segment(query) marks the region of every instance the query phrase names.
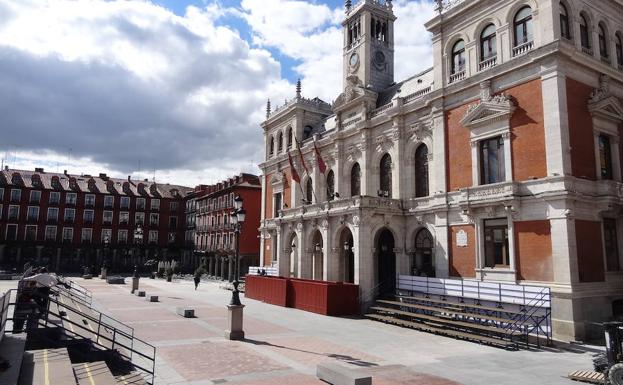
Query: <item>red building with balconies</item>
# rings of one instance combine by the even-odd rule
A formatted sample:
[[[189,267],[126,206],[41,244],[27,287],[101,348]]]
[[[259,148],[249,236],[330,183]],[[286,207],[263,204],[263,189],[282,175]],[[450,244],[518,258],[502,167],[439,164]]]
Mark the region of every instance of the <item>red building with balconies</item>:
[[[206,258],[208,275],[222,279],[233,280],[235,253],[235,233],[231,221],[230,215],[234,208],[234,198],[239,195],[243,200],[243,206],[246,211],[246,218],[240,233],[240,272],[243,276],[250,265],[259,265],[260,244],[258,231],[260,219],[261,195],[261,185],[258,176],[243,173],[212,186],[208,186],[206,192],[196,198],[196,218],[195,239],[196,253]]]
[[[38,168],[33,171],[5,169],[0,171],[0,268],[20,270],[27,261],[46,266],[57,272],[78,272],[82,266],[98,266],[106,260],[112,271],[132,271],[134,264],[142,264],[148,259],[179,259],[184,247],[185,214],[184,198],[191,188],[140,180],[110,178],[105,173],[98,176],[50,173]]]

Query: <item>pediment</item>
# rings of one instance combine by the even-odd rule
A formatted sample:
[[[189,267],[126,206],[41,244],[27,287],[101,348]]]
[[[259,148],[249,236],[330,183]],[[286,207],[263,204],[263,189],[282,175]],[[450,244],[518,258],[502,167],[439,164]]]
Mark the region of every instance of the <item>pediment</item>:
[[[470,106],[466,114],[461,121],[462,125],[469,128],[488,124],[502,120],[509,120],[515,109],[513,102],[508,98],[502,95],[491,98],[491,100],[483,101],[475,105]]]
[[[609,96],[590,103],[589,104],[589,110],[593,116],[598,116],[607,119],[611,120],[618,123],[623,122],[623,107],[620,102],[619,99],[614,96]]]

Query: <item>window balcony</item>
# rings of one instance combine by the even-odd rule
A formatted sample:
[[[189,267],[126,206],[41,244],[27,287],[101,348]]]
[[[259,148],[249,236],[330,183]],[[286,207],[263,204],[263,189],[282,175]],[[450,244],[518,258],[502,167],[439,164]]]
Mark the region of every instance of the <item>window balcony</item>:
[[[33,217],[29,216],[28,218],[27,216],[27,222],[30,223],[34,223],[38,222],[38,217]]]
[[[47,221],[47,223],[53,224],[57,224],[58,223],[58,219],[56,218],[48,218]]]
[[[21,200],[21,197],[17,198],[18,197],[11,197],[10,202],[10,203],[19,204]]]
[[[34,204],[39,205],[40,203],[40,199],[38,199],[30,198],[29,200],[29,204]]]
[[[67,207],[74,207],[76,206],[76,202],[74,201],[67,201],[65,205]]]
[[[58,206],[60,202],[59,200],[50,200],[48,204],[48,206]]]
[[[611,60],[609,56],[601,56],[601,61],[606,64],[611,65]]]
[[[8,217],[7,217],[9,221],[16,221],[18,220],[18,216],[16,215],[8,215]]]
[[[462,80],[465,79],[466,75],[466,71],[464,70],[463,70],[450,75],[449,79],[449,83],[451,84]]]
[[[534,48],[534,41],[531,41],[524,43],[517,46],[513,48],[513,55],[514,57],[522,55],[530,51]]]
[[[93,202],[86,202],[85,204],[85,208],[94,208],[94,206],[95,206]]]
[[[75,222],[75,218],[64,218],[64,222],[67,224],[73,224]]]
[[[93,225],[93,219],[84,219],[83,224],[86,225]]]
[[[593,52],[592,48],[583,46],[582,47],[581,49],[583,53],[589,55],[589,56],[593,56]]]
[[[120,220],[119,225],[123,226],[127,226],[129,223],[129,221],[121,221]]]
[[[104,220],[103,223],[103,225],[107,225],[110,226],[112,223],[112,221],[108,220]]]
[[[113,204],[104,204],[104,209],[109,210],[113,209]]]
[[[488,58],[480,62],[479,67],[479,71],[483,71],[489,68],[493,67],[497,65],[497,56],[493,56],[493,57]]]
[[[150,210],[154,212],[159,212],[160,210],[160,208],[158,207],[151,207]]]

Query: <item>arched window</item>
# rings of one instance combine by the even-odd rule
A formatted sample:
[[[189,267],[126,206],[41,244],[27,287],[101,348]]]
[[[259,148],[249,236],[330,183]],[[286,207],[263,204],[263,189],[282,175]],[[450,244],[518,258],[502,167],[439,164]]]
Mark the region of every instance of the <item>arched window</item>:
[[[454,45],[452,51],[452,64],[451,73],[456,74],[465,71],[465,44],[463,40],[458,40]]]
[[[358,163],[356,163],[352,166],[351,173],[351,196],[357,196],[361,195],[361,171],[360,167]]]
[[[621,32],[617,33],[615,37],[616,51],[617,63],[620,68],[623,67],[623,41],[621,37]]]
[[[428,162],[428,149],[426,145],[422,144],[417,148],[415,155],[415,187],[416,197],[425,197],[429,195],[429,185]]]
[[[313,182],[311,177],[307,179],[305,193],[305,198],[308,204],[313,202]]]
[[[330,201],[334,200],[335,196],[335,179],[333,170],[330,170],[327,175],[326,179],[327,189],[327,199]]]
[[[303,132],[303,140],[304,140],[310,137],[312,133],[313,129],[313,127],[308,125],[304,127]]]
[[[392,160],[390,154],[386,154],[381,158],[380,165],[380,188],[379,195],[391,198],[392,196]]]
[[[269,147],[269,155],[273,155],[274,153],[274,138],[271,136],[269,140],[270,140]]]
[[[565,5],[561,2],[559,4],[560,23],[561,35],[562,37],[567,39],[571,39],[571,35],[569,25],[569,18],[567,9]]]
[[[480,42],[481,62],[492,58],[497,55],[496,44],[496,28],[494,24],[490,24],[484,28],[481,34]]]
[[[281,152],[283,148],[283,134],[281,131],[278,136],[278,152]]]
[[[599,44],[600,56],[605,59],[609,58],[608,46],[607,42],[608,40],[605,26],[601,23],[600,23],[598,27],[599,39]]]
[[[515,16],[514,21],[514,29],[515,47],[534,41],[533,40],[532,10],[529,6],[525,6],[519,10]]]
[[[581,45],[583,49],[589,50],[591,49],[590,38],[589,26],[587,18],[584,14],[580,14],[580,31]]]
[[[293,137],[292,136],[292,127],[288,127],[287,134],[287,148],[291,148],[292,146]]]

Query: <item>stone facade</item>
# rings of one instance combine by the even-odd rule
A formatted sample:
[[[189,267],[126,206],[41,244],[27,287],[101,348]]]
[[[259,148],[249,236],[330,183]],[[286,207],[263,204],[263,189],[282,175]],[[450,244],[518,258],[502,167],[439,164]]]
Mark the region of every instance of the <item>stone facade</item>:
[[[553,336],[565,340],[590,338],[591,323],[617,318],[623,294],[623,201],[621,131],[623,120],[623,52],[622,48],[623,6],[618,1],[546,0],[487,0],[440,2],[439,14],[425,25],[432,34],[434,67],[399,83],[384,83],[370,74],[380,67],[371,51],[380,44],[393,53],[394,19],[391,1],[362,0],[346,9],[344,28],[344,90],[331,106],[320,100],[302,98],[299,86],[296,97],[274,111],[269,106],[263,127],[267,152],[262,168],[261,261],[278,266],[280,274],[325,280],[352,281],[360,285],[362,304],[369,304],[376,296],[394,288],[396,274],[412,274],[547,285],[553,289]],[[380,41],[370,20],[383,20],[388,32]],[[324,174],[319,171],[315,146],[328,167]],[[300,185],[292,179],[291,163],[301,177]],[[361,24],[354,36],[350,26],[354,21]],[[493,40],[484,31],[494,30]],[[304,163],[295,145],[299,142]]]

